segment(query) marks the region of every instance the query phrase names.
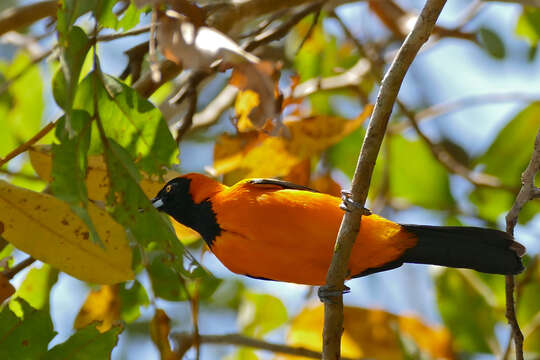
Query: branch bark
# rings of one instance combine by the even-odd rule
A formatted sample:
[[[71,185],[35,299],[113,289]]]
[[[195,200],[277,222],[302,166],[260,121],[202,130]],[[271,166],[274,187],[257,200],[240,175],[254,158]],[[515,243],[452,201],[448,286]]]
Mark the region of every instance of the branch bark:
[[[1,35],[7,32],[31,25],[35,22],[47,17],[56,15],[58,4],[57,0],[52,0],[48,1],[44,1],[31,4],[7,9],[0,13],[0,35]]]
[[[279,344],[272,343],[257,339],[252,338],[239,334],[226,334],[224,335],[199,335],[198,339],[200,344],[207,343],[229,345],[234,345],[250,347],[273,352],[316,359],[321,359],[321,353],[301,347],[288,346]],[[177,353],[179,359],[194,345],[194,338],[193,334],[181,333],[172,336],[177,345]],[[342,360],[352,360],[354,359],[343,357]]]
[[[364,207],[366,200],[373,170],[393,106],[407,70],[423,44],[427,41],[446,0],[427,0],[427,1],[410,34],[408,35],[383,79],[361,151],[352,182],[352,200]],[[331,264],[328,271],[325,287],[329,290],[344,290],[344,281],[347,275],[350,254],[361,225],[362,210],[360,209],[345,213],[338,235]],[[330,301],[325,301],[325,310],[323,336],[323,359],[328,360],[340,359],[340,343],[343,326],[343,298],[341,292]]]
[[[540,189],[534,185],[534,180],[536,175],[540,169],[540,129],[535,139],[534,150],[531,159],[521,178],[522,186],[510,211],[506,216],[506,229],[507,233],[513,236],[515,227],[517,223],[519,214],[524,205],[531,200],[539,197]],[[506,275],[506,315],[508,322],[512,329],[512,337],[514,341],[516,358],[518,360],[523,360],[523,335],[518,324],[515,312],[514,287],[514,275]],[[511,342],[510,340],[506,349],[504,359],[508,358]]]

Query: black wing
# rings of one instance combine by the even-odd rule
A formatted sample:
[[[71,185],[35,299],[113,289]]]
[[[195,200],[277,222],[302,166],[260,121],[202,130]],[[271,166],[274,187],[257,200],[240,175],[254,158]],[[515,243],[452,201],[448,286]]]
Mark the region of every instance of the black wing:
[[[308,187],[281,180],[275,179],[251,179],[246,183],[257,185],[273,185],[278,186],[284,189],[304,190],[305,191],[316,192],[318,193],[319,191],[313,189]]]

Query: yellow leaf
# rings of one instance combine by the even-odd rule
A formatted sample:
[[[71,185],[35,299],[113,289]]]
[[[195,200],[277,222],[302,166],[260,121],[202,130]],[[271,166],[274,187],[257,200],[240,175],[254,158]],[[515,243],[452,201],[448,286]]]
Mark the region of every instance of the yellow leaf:
[[[101,323],[96,327],[99,332],[103,333],[109,330],[112,326],[114,322],[120,319],[120,299],[118,295],[118,288],[114,285],[103,285],[97,290],[90,291],[74,322],[74,329],[81,329],[96,321]]]
[[[86,184],[88,191],[88,197],[93,200],[104,201],[109,190],[109,184],[106,165],[102,156],[88,156],[88,163],[86,179]],[[46,145],[32,147],[29,151],[29,155],[32,166],[38,175],[45,181],[51,181],[52,158],[50,146]],[[185,244],[189,244],[199,239],[200,235],[195,231],[180,224],[171,219],[178,238]],[[163,187],[165,183],[157,179],[149,178],[142,178],[140,185],[145,194],[150,198],[154,197],[157,193]],[[182,174],[174,171],[168,171],[164,177],[165,182]]]
[[[247,90],[243,91],[239,91],[238,95],[237,95],[234,108],[238,118],[236,126],[239,132],[246,132],[255,129],[249,118],[250,113],[260,104],[259,95],[255,92],[251,90]]]
[[[341,140],[363,124],[372,111],[372,106],[366,106],[363,112],[356,118],[352,120],[331,116],[314,116],[297,121],[290,121],[285,123],[290,133],[290,138],[275,137],[262,133],[251,132],[234,136],[228,135],[223,135],[218,138],[214,150],[214,163],[212,171],[213,175],[222,175],[237,171],[245,177],[283,177],[290,173],[292,169],[302,161],[318,154]]]
[[[161,309],[157,308],[155,314],[150,325],[150,332],[152,340],[157,347],[160,353],[162,360],[171,360],[175,359],[175,355],[172,349],[168,338],[170,331],[170,320],[166,313]]]
[[[446,328],[426,325],[418,318],[411,316],[400,316],[381,310],[345,306],[344,311],[344,330],[342,338],[342,352],[343,356],[355,358],[363,357],[381,360],[398,360],[403,359],[402,347],[397,332],[402,336],[413,340],[421,351],[433,358],[442,359],[455,359],[452,347],[451,336]],[[287,344],[295,346],[301,346],[321,352],[322,344],[321,334],[324,316],[324,309],[322,305],[305,308],[293,321],[287,339]],[[286,356],[279,356],[275,358],[281,360],[290,359],[303,359],[302,357]]]
[[[31,255],[35,258],[51,265],[79,279],[93,283],[112,284],[132,279],[134,275],[131,268],[131,252],[124,229],[111,218],[105,211],[90,203],[88,207],[89,214],[105,247],[103,248],[91,242],[86,224],[76,215],[72,212],[68,204],[47,194],[38,193],[14,186],[0,179],[0,220],[5,230],[3,236],[17,248]]]
[[[15,293],[15,289],[11,284],[7,278],[2,274],[0,274],[0,305],[1,303]]]

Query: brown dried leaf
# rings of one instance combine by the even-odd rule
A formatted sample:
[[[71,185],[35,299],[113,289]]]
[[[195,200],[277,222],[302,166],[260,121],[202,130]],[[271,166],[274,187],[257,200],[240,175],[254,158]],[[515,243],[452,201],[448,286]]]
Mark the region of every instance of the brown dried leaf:
[[[157,347],[160,353],[162,360],[171,360],[175,359],[175,355],[172,349],[169,341],[170,325],[170,320],[164,310],[157,308],[151,322],[150,327],[150,332],[152,340]]]

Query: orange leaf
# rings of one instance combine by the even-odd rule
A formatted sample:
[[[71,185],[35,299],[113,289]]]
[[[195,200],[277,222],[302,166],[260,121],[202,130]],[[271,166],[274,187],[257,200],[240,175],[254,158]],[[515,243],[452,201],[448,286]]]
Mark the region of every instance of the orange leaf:
[[[15,290],[15,289],[6,277],[2,274],[0,274],[0,304],[9,297],[14,294]]]
[[[237,171],[241,173],[243,177],[282,177],[288,175],[294,167],[302,161],[320,153],[327,148],[336,143],[362,125],[365,120],[371,113],[372,107],[368,105],[356,119],[348,120],[340,117],[324,116],[314,116],[297,121],[290,121],[286,123],[291,135],[289,139],[274,137],[261,133],[254,133],[239,134],[235,136],[229,135],[223,135],[218,138],[214,150],[214,164],[211,172],[215,175],[222,175]]]
[[[102,285],[99,290],[92,290],[87,297],[76,318],[74,324],[74,329],[80,329],[85,327],[95,321],[102,323],[95,327],[102,333],[110,329],[115,321],[119,320],[120,316],[120,299],[118,295],[118,288],[114,285]]]
[[[394,360],[403,359],[402,347],[398,335],[409,338],[414,341],[420,350],[433,358],[442,359],[454,359],[455,355],[452,349],[451,337],[447,329],[437,326],[428,326],[415,316],[400,316],[381,310],[345,306],[344,311],[344,331],[342,337],[342,355],[355,358],[364,357],[382,360]],[[324,316],[322,305],[305,308],[293,321],[287,339],[287,344],[295,346],[301,346],[318,351],[322,349],[322,341],[321,334]],[[300,359],[300,357],[280,356],[276,359]]]

